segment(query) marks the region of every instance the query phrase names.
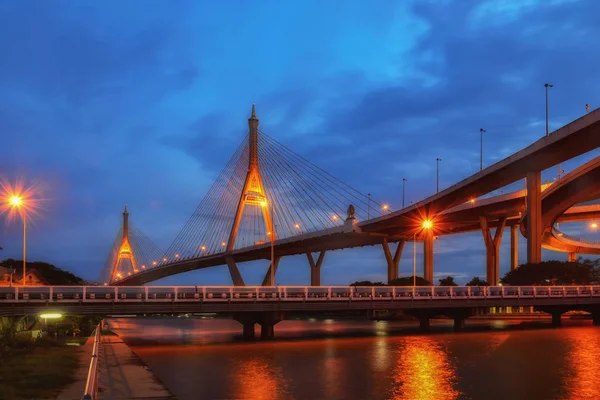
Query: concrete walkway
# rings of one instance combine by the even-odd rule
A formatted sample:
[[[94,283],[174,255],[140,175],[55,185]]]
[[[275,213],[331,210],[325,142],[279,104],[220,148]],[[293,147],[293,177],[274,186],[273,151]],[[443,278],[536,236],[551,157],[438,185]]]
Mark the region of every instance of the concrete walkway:
[[[118,336],[102,336],[99,352],[100,367],[99,372],[99,400],[123,400],[127,399],[146,400],[176,399],[153,374]]]

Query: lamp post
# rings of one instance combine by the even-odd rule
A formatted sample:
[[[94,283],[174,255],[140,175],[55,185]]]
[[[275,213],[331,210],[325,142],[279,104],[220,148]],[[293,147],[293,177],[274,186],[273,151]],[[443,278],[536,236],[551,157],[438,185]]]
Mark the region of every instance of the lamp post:
[[[486,130],[482,128],[480,128],[480,171],[482,171],[482,159],[483,145],[482,147],[483,134],[484,132],[485,134]]]
[[[443,160],[440,158],[436,158],[436,193],[439,193],[439,162]]]
[[[22,196],[13,195],[9,200],[10,206],[19,210],[23,221],[23,278],[22,276],[23,281],[22,283],[24,287],[26,283],[26,228],[27,224],[26,219],[26,211],[24,208],[24,201]]]
[[[406,207],[405,206],[405,185],[407,180],[406,178],[402,178],[402,208]]]

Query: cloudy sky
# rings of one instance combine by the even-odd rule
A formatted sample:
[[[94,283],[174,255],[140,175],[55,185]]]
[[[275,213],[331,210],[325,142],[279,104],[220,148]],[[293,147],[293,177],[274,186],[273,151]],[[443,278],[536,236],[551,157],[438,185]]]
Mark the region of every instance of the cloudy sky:
[[[97,277],[118,230],[123,203],[128,203],[134,223],[162,248],[167,248],[246,134],[250,105],[255,102],[262,127],[269,135],[342,180],[394,208],[401,203],[402,177],[407,178],[407,202],[419,200],[435,192],[435,159],[440,156],[440,187],[448,186],[479,170],[479,128],[485,128],[484,164],[490,165],[544,136],[545,81],[555,84],[550,93],[550,129],[555,129],[585,114],[585,103],[598,107],[600,53],[595,49],[600,33],[600,2],[589,0],[447,0],[383,1],[249,1],[0,1],[0,178],[43,184],[43,208],[28,230],[28,259],[45,260],[93,280]],[[436,276],[455,275],[461,283],[471,276],[485,274],[484,244],[480,233],[441,238],[436,244]],[[346,284],[355,279],[384,280],[386,268],[381,247],[338,251],[325,256],[323,284]],[[0,215],[0,258],[21,258],[21,225]],[[292,257],[281,261],[277,284],[305,284],[310,281],[306,257]],[[161,283],[229,284],[226,266],[168,278]],[[259,283],[267,267],[266,261],[240,265],[247,283]],[[412,275],[412,247],[408,245],[400,265],[401,275]],[[566,171],[597,154],[588,154],[565,165]],[[501,270],[508,271],[508,248],[503,246]],[[574,224],[568,231],[585,235],[595,235]],[[544,253],[545,258],[567,258],[564,254]],[[543,176],[550,181],[556,174],[554,167]]]

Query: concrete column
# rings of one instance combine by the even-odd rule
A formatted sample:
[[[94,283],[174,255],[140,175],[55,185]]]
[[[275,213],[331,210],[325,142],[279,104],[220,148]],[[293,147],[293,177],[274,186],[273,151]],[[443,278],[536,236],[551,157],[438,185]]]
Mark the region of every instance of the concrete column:
[[[576,262],[577,260],[577,253],[573,252],[569,252],[568,255],[568,261],[571,262]]]
[[[552,318],[552,325],[557,327],[561,326],[561,319],[562,311],[558,310],[555,310],[551,312]]]
[[[253,321],[244,321],[243,324],[243,338],[246,340],[254,340],[255,338],[255,322]]]
[[[512,271],[517,269],[519,264],[518,259],[518,225],[513,225],[510,229],[511,236],[510,240],[511,246],[510,250],[511,252],[511,257],[510,270]]]
[[[262,285],[263,286],[274,286],[275,282],[271,280],[271,270],[272,266],[273,265],[269,264],[269,267],[263,280]],[[274,264],[275,266],[273,275],[273,279],[274,279],[276,274],[279,262],[281,257],[276,256],[274,260]]]
[[[417,318],[419,318],[419,327],[422,332],[429,332],[430,330],[430,320],[429,315],[421,315]]]
[[[466,318],[458,316],[454,317],[454,331],[461,331],[464,329],[465,325]]]
[[[499,250],[506,222],[506,218],[500,219],[498,227],[497,227],[493,237],[492,236],[488,225],[487,218],[483,216],[479,218],[485,245],[486,247],[486,280],[490,285],[495,286],[499,284],[499,276],[500,254]]]
[[[235,262],[231,256],[228,256],[225,258],[234,286],[245,286],[245,284],[237,266]]]
[[[315,262],[313,257],[311,253],[309,252],[306,253],[310,265],[311,273],[311,286],[320,286],[320,273],[321,267],[325,254],[326,250],[322,250],[320,253],[316,262]]]
[[[541,196],[541,171],[527,173],[527,259],[528,263],[540,263],[542,259],[541,243],[542,235],[542,219]]]
[[[270,340],[274,339],[274,323],[267,322],[263,322],[262,324],[261,322],[261,339],[264,340]]]
[[[429,229],[424,231],[424,279],[428,281],[432,285],[434,284],[433,279],[433,245],[434,247],[433,240],[433,232]]]
[[[389,244],[385,238],[382,244],[387,263],[388,283],[393,280],[397,279],[399,275],[399,263],[405,243],[404,240],[399,241],[393,257],[392,256],[389,246]]]

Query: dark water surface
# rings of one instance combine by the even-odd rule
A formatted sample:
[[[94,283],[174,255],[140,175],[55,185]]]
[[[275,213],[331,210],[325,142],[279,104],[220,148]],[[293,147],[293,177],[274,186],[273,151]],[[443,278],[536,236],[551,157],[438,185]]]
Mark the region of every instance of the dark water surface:
[[[432,334],[420,334],[407,323],[333,320],[285,321],[276,325],[276,341],[244,343],[235,339],[241,334],[241,325],[232,320],[183,318],[157,319],[111,319],[110,327],[127,341],[138,355],[175,396],[182,400],[193,399],[366,399],[446,400],[453,399],[570,399],[575,400],[600,399],[600,328],[591,326],[591,321],[566,321],[563,328],[551,328],[548,322],[496,321],[478,322],[479,328],[468,325],[472,332],[453,333],[450,324],[442,320],[432,323]]]

